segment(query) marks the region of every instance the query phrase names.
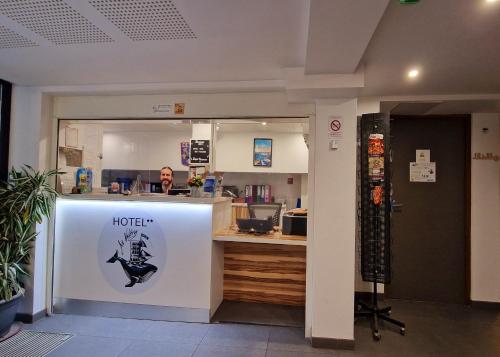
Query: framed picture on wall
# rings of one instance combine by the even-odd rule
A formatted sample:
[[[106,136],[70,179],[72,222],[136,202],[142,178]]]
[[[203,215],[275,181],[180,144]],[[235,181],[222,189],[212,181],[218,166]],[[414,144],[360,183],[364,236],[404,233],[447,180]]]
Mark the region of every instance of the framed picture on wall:
[[[254,138],[253,164],[255,166],[268,167],[272,167],[272,139],[264,138]]]

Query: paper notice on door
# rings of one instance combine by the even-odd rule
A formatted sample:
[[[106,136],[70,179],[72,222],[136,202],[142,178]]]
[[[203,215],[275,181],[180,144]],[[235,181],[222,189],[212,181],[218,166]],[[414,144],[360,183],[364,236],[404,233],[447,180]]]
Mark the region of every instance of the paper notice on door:
[[[434,162],[420,163],[422,162],[410,162],[410,182],[436,182],[436,163]]]
[[[419,163],[430,163],[430,150],[416,150],[416,162]]]

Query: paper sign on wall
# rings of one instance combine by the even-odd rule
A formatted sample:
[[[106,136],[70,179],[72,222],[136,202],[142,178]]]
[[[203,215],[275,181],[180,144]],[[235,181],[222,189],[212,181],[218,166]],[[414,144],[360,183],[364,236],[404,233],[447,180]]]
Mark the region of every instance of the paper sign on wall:
[[[430,161],[430,150],[416,150],[416,162],[419,163],[429,163]]]
[[[329,138],[336,139],[341,139],[343,136],[343,121],[341,117],[335,116],[330,116],[328,121],[329,129],[328,127],[328,132]]]
[[[410,182],[436,182],[436,162],[410,162]]]

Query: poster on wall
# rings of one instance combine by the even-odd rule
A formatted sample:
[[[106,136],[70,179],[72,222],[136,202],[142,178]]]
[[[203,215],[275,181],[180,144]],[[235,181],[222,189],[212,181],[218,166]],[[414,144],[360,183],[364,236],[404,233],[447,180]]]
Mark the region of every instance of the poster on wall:
[[[255,138],[254,141],[253,164],[255,166],[268,167],[272,167],[272,139],[262,138]]]
[[[421,162],[410,162],[410,182],[436,182],[436,163],[434,162],[423,163]]]
[[[184,166],[189,166],[190,152],[190,143],[188,142],[181,142],[181,164]]]
[[[194,165],[203,164],[208,164],[209,160],[210,140],[191,140],[190,159],[190,164],[196,164]]]

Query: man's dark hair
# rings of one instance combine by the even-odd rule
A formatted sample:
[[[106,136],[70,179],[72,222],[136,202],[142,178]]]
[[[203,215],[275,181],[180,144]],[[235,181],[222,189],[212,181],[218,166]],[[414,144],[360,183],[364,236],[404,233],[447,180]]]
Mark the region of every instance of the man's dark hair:
[[[169,169],[171,172],[172,177],[174,176],[174,172],[172,168],[169,166],[165,166],[161,168],[160,172],[164,170],[165,169]]]

